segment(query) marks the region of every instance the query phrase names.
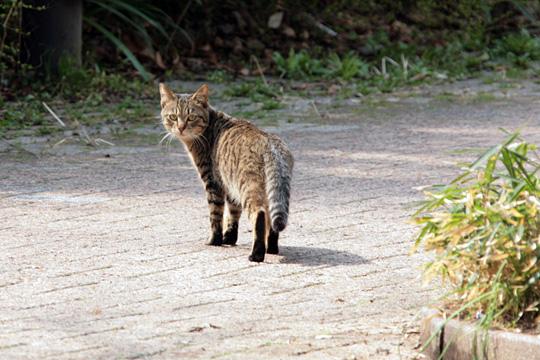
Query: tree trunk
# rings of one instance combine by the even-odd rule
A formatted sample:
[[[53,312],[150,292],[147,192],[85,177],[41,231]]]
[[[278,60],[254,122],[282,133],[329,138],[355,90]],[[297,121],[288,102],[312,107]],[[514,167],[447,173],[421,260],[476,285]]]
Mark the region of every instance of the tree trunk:
[[[81,62],[82,30],[82,0],[25,0],[25,4],[29,5],[33,8],[23,10],[22,25],[25,34],[21,51],[21,61],[31,65],[40,70],[50,73],[57,73],[59,65],[61,59],[70,59],[71,65],[80,66]]]

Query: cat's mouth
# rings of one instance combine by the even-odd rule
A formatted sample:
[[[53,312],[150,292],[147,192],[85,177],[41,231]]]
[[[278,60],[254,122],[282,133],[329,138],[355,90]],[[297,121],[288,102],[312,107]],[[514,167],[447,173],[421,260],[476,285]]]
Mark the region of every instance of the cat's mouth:
[[[178,130],[181,136],[185,130],[187,126],[187,123],[186,122],[181,125],[183,126],[177,125]]]
[[[171,126],[170,128],[170,132],[182,140],[189,140],[193,138],[193,134],[190,133],[186,128],[186,124],[180,125],[174,124],[176,125]]]

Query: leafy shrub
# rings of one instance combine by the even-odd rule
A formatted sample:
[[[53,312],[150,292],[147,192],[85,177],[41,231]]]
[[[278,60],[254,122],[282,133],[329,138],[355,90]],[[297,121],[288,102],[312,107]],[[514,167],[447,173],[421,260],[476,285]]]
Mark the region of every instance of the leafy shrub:
[[[448,281],[453,289],[448,298],[450,304],[459,307],[462,316],[482,318],[480,324],[488,328],[493,322],[508,326],[533,324],[533,320],[539,316],[538,305],[540,301],[540,230],[540,180],[537,174],[540,165],[531,155],[535,155],[536,146],[523,141],[518,134],[513,134],[502,143],[490,149],[476,161],[465,169],[464,173],[447,185],[435,186],[426,192],[427,199],[414,217],[414,221],[422,227],[416,240],[415,248],[423,244],[424,249],[434,253],[434,259],[426,264],[424,271],[428,279],[439,274],[444,282]]]
[[[497,41],[494,50],[495,55],[505,58],[515,64],[525,67],[527,67],[529,62],[540,59],[540,40],[530,34],[527,30],[524,29],[518,33],[509,34]]]
[[[16,69],[22,68],[19,58],[21,43],[20,39],[26,34],[22,31],[21,24],[21,16],[23,9],[29,9],[38,10],[43,9],[43,6],[36,6],[24,1],[16,0],[5,0],[0,3],[0,89],[4,82],[6,77]]]

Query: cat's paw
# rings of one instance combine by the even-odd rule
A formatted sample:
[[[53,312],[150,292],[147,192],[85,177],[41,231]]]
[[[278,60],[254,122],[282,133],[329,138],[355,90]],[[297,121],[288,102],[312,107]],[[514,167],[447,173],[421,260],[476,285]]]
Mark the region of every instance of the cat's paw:
[[[261,254],[257,254],[253,253],[248,258],[249,261],[254,262],[263,262],[264,260],[264,252],[261,256]]]
[[[221,233],[217,234],[216,232],[216,234],[212,234],[209,238],[206,243],[206,245],[215,246],[221,246],[223,243],[223,238]]]
[[[238,237],[238,230],[236,229],[229,229],[224,233],[223,238],[223,244],[232,246],[236,245]]]
[[[269,244],[266,250],[266,253],[269,254],[279,254],[279,249],[277,244],[274,245],[270,244]]]

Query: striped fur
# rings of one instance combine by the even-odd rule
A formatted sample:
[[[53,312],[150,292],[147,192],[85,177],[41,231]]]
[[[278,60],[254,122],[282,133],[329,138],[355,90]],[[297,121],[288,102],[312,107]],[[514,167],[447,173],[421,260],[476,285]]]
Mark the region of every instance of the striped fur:
[[[272,229],[276,232],[280,232],[284,230],[287,224],[289,209],[290,187],[292,172],[293,160],[284,144],[277,138],[270,138],[268,145],[268,152],[264,153],[266,184],[266,190],[268,197],[270,216]]]
[[[235,245],[238,234],[238,222],[242,211],[246,212],[254,231],[253,247],[249,260],[254,261],[263,261],[265,252],[278,254],[278,235],[287,225],[289,208],[290,186],[293,164],[293,158],[286,145],[276,136],[265,133],[247,121],[234,118],[222,112],[217,111],[208,104],[208,87],[204,85],[192,95],[183,95],[175,94],[162,83],[160,87],[163,124],[167,131],[175,136],[183,143],[193,162],[205,187],[210,215],[210,236],[208,245]],[[223,231],[223,216],[225,203],[227,207],[227,218],[225,231]]]

